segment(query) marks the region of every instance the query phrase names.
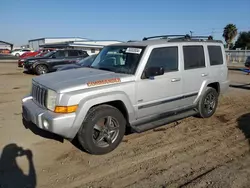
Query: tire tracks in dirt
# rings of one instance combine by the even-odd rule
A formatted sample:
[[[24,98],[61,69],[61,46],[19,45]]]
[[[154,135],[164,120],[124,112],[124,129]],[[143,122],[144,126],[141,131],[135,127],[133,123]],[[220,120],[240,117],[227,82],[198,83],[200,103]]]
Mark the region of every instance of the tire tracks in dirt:
[[[128,142],[124,143],[115,151],[107,155],[100,157],[80,153],[76,150],[66,152],[59,157],[57,163],[62,163],[65,165],[55,165],[47,170],[53,177],[51,180],[51,187],[65,187],[76,187],[89,186],[98,187],[99,184],[105,187],[144,187],[175,186],[185,185],[185,183],[192,181],[200,175],[229,161],[233,158],[243,154],[248,151],[248,144],[243,134],[236,126],[236,119],[247,110],[250,111],[249,104],[249,100],[234,99],[229,102],[224,100],[219,107],[218,112],[210,119],[201,119],[189,118],[182,121],[180,125],[176,126],[171,125],[165,129],[161,128],[164,131],[149,131],[142,134],[130,135],[125,138]],[[53,176],[58,169],[66,173],[60,178],[58,178],[56,182],[52,181],[58,177]],[[227,97],[226,100],[233,98]]]

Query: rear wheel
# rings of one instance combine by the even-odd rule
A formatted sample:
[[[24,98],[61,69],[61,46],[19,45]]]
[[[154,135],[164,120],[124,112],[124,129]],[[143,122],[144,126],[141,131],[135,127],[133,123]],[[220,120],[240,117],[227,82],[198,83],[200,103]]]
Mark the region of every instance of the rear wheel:
[[[90,110],[86,116],[85,120],[84,120],[80,129],[77,136],[79,142],[84,149],[88,152],[92,154],[100,155],[108,153],[112,151],[119,145],[122,140],[125,133],[126,121],[122,113],[116,108],[112,106],[108,105],[102,105],[100,106],[94,107]]]
[[[35,69],[35,73],[38,75],[45,74],[48,72],[48,69],[46,65],[37,65]]]
[[[199,114],[200,117],[204,118],[208,118],[212,116],[215,112],[217,108],[218,102],[218,93],[214,88],[208,87],[205,92],[203,96],[199,102],[198,108]]]

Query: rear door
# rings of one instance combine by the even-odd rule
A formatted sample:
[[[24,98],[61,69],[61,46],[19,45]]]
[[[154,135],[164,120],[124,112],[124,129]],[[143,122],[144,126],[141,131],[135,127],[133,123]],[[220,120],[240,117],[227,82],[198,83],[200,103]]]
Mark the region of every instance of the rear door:
[[[65,64],[66,62],[67,64],[70,63],[74,63],[78,62],[81,58],[80,57],[79,51],[77,50],[68,50],[68,56],[66,58]]]
[[[181,103],[181,107],[186,107],[192,105],[197,97],[203,83],[210,77],[209,70],[207,67],[207,60],[204,45],[195,43],[191,44],[186,44],[182,45],[182,54],[183,62],[184,62],[182,67],[183,73],[182,71],[183,81],[183,99]]]

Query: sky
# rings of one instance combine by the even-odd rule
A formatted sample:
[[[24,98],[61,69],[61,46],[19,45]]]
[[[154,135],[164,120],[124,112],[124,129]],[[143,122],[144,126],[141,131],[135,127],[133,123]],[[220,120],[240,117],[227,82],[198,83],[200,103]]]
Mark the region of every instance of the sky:
[[[96,40],[141,40],[144,36],[149,36],[169,34],[186,34],[192,31],[194,35],[209,35],[213,34],[215,39],[222,39],[223,28],[230,23],[236,24],[239,31],[250,30],[250,0],[159,0],[92,0],[94,1],[74,0],[1,0],[0,7],[0,39],[9,42],[19,45],[27,44],[30,39],[49,37],[81,37]]]

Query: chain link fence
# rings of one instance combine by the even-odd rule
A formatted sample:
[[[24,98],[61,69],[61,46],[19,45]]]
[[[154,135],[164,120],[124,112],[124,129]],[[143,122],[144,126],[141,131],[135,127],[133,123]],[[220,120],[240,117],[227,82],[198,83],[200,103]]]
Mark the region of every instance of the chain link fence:
[[[250,56],[250,50],[227,50],[225,51],[226,53],[226,58],[228,63],[244,64],[245,63],[248,56]]]

